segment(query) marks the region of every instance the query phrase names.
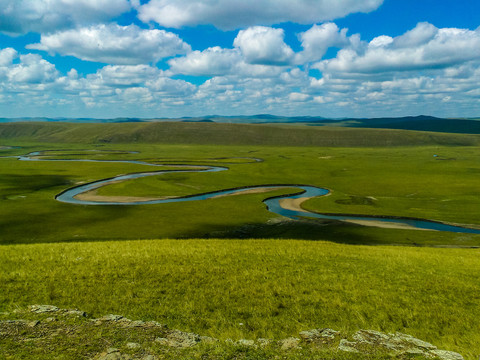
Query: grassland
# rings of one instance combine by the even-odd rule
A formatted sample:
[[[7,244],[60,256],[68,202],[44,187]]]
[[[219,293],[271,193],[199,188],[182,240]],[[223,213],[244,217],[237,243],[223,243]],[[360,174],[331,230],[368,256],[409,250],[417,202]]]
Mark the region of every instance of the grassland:
[[[0,257],[0,280],[4,287],[0,302],[2,309],[36,303],[50,303],[65,307],[78,307],[96,316],[118,312],[132,319],[157,320],[171,327],[224,339],[267,337],[280,338],[295,335],[302,330],[328,326],[348,333],[364,328],[386,331],[402,331],[431,342],[440,347],[473,356],[480,354],[479,296],[478,272],[480,268],[479,249],[436,249],[432,248],[351,246],[318,241],[281,240],[153,240],[119,242],[19,245],[3,246]]]
[[[303,125],[267,125],[203,123],[159,122],[153,123],[84,124],[62,123],[12,123],[0,124],[0,139],[5,140],[46,142],[51,143],[129,144],[134,143],[209,145],[238,145],[295,146],[350,147],[367,146],[444,145],[480,145],[480,135],[474,135],[407,131],[390,129],[374,129],[327,127],[315,127]]]
[[[158,170],[145,165],[119,163],[20,161],[12,157],[1,157],[0,170],[0,312],[36,303],[48,303],[67,308],[77,307],[97,316],[116,312],[133,319],[158,320],[173,327],[219,338],[287,337],[312,328],[329,327],[351,333],[361,328],[404,332],[475,359],[480,353],[478,258],[479,235],[426,231],[382,229],[307,220],[291,222],[267,211],[262,201],[265,197],[292,191],[288,189],[195,202],[137,206],[87,206],[59,203],[54,195],[76,184],[127,173]],[[101,196],[180,196],[236,187],[266,184],[308,184],[332,189],[332,195],[308,201],[304,206],[316,212],[407,216],[480,226],[478,184],[480,147],[476,136],[360,129],[308,129],[285,126],[222,126],[217,133],[212,127],[220,124],[173,124],[171,128],[148,124],[86,125],[50,124],[0,125],[0,145],[22,148],[2,148],[0,155],[11,156],[44,150],[50,159],[140,160],[175,167],[174,163],[228,166],[229,170],[217,173],[174,173],[115,184],[98,190]],[[196,132],[199,125],[208,125],[209,138]],[[264,159],[262,163],[244,160],[251,157]],[[234,138],[233,146],[225,143]]]
[[[99,146],[84,144],[35,144],[21,143],[24,148],[2,151],[6,154],[23,154],[35,150],[59,150],[46,152],[48,159],[66,158],[116,160],[126,159],[169,164],[169,170],[175,163],[217,165],[229,167],[228,171],[216,173],[173,173],[114,184],[99,190],[99,195],[152,197],[188,195],[230,188],[267,184],[308,184],[331,189],[333,195],[308,201],[304,206],[316,212],[406,216],[469,224],[479,224],[478,212],[480,200],[474,191],[480,170],[478,165],[479,147],[426,146],[338,148],[258,146],[120,144]],[[269,212],[261,201],[266,197],[292,190],[279,190],[265,194],[254,194],[214,199],[198,202],[137,206],[86,206],[66,204],[55,201],[54,197],[63,190],[81,182],[87,182],[126,173],[159,170],[145,165],[118,163],[19,161],[14,158],[2,158],[0,162],[0,193],[2,205],[0,209],[1,243],[23,243],[170,238],[238,237],[239,232],[245,237],[273,237],[332,240],[341,242],[371,244],[429,244],[470,246],[479,244],[479,235],[375,229],[339,226],[320,227],[317,223],[310,224],[282,223],[277,215]],[[249,157],[262,158],[264,162],[254,162],[243,159]],[[139,151],[133,154],[124,151]]]

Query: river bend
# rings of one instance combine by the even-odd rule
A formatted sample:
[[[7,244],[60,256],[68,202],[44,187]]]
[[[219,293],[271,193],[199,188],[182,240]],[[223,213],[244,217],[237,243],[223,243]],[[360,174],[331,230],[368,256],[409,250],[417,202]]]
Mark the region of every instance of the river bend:
[[[331,192],[327,189],[308,185],[288,184],[274,184],[251,186],[180,197],[126,201],[97,201],[83,199],[79,196],[112,183],[175,172],[211,172],[228,171],[227,167],[216,166],[164,164],[154,164],[146,162],[133,160],[104,160],[82,159],[51,159],[41,158],[43,152],[33,152],[16,158],[22,161],[63,161],[117,163],[128,163],[158,167],[173,166],[183,167],[187,169],[173,170],[164,170],[144,172],[121,175],[84,184],[67,189],[56,196],[56,200],[66,203],[85,205],[142,205],[207,200],[221,196],[226,196],[258,189],[271,190],[289,188],[294,188],[298,190],[293,194],[271,197],[263,201],[270,212],[295,220],[307,218],[344,221],[369,226],[404,228],[423,230],[444,231],[462,233],[480,234],[480,230],[433,221],[418,219],[395,217],[346,215],[340,214],[323,214],[305,210],[298,206],[293,208],[284,204],[284,200],[301,200],[326,195]],[[263,160],[252,158],[256,162]]]

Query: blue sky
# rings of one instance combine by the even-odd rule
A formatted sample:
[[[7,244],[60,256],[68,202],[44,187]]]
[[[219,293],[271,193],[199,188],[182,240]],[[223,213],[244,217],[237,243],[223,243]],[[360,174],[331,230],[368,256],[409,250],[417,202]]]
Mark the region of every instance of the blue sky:
[[[175,117],[214,114],[229,115],[269,113],[279,115],[310,115],[330,117],[371,117],[427,114],[443,117],[480,117],[480,2],[476,0],[449,1],[443,0],[83,0],[0,0],[0,117],[46,116],[51,117]]]

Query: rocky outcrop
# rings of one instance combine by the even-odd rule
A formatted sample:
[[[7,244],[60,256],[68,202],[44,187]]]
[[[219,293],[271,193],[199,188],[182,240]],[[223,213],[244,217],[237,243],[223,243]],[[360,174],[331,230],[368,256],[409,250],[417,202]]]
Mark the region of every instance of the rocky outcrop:
[[[78,332],[80,328],[86,332],[99,331],[103,333],[106,329],[117,333],[121,332],[128,341],[121,344],[110,343],[116,347],[109,347],[90,358],[97,360],[155,360],[158,353],[152,352],[152,348],[172,349],[174,351],[196,347],[200,344],[260,349],[265,348],[280,352],[301,351],[307,349],[354,353],[363,358],[384,353],[396,358],[407,358],[453,360],[464,360],[461,354],[451,351],[439,349],[432,344],[404,333],[385,333],[373,330],[359,330],[350,336],[329,328],[318,328],[300,332],[298,337],[291,337],[279,340],[261,338],[256,340],[243,339],[235,341],[229,339],[222,343],[217,339],[183,331],[169,329],[166,325],[153,321],[131,320],[120,315],[109,314],[95,319],[89,319],[85,312],[75,309],[61,309],[52,305],[31,305],[28,312],[16,311],[16,315],[23,314],[27,320],[0,320],[0,338],[9,338],[17,342],[37,341],[39,345],[45,338],[46,344],[53,338]],[[143,334],[134,341],[130,340],[133,334]],[[13,315],[3,313],[4,318]]]
[[[388,334],[372,330],[359,330],[353,335],[351,340],[345,339],[341,339],[338,349],[342,351],[369,354],[373,354],[381,351],[396,355],[403,355],[412,356],[419,355],[428,358],[438,358],[444,360],[463,360],[463,357],[459,354],[451,351],[439,350],[436,346],[407,334],[400,333]]]
[[[340,339],[340,332],[338,331],[327,328],[323,328],[321,329],[316,329],[305,331],[299,333],[300,337],[306,342],[318,345],[329,345],[335,342]]]
[[[186,348],[195,346],[202,342],[211,344],[217,341],[216,339],[191,333],[184,332],[177,330],[173,330],[167,333],[166,337],[156,338],[155,341],[160,344],[167,346],[178,348]]]
[[[304,341],[321,347],[330,346],[337,346],[338,351],[350,352],[362,354],[373,354],[381,352],[390,354],[396,356],[422,356],[426,358],[436,358],[444,360],[463,360],[463,357],[459,354],[451,351],[439,350],[436,346],[407,334],[400,333],[388,334],[373,330],[359,330],[350,338],[341,335],[340,332],[330,329],[315,329],[301,332],[300,335]]]

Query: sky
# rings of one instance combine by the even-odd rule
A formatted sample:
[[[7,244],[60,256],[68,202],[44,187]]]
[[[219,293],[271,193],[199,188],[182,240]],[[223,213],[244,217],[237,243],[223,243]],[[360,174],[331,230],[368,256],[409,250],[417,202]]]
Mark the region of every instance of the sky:
[[[443,117],[480,117],[480,1],[473,0],[0,0],[0,117],[83,117],[104,118],[127,117],[152,118],[212,115],[238,115],[269,114],[289,116],[358,117],[407,116],[422,114]]]

